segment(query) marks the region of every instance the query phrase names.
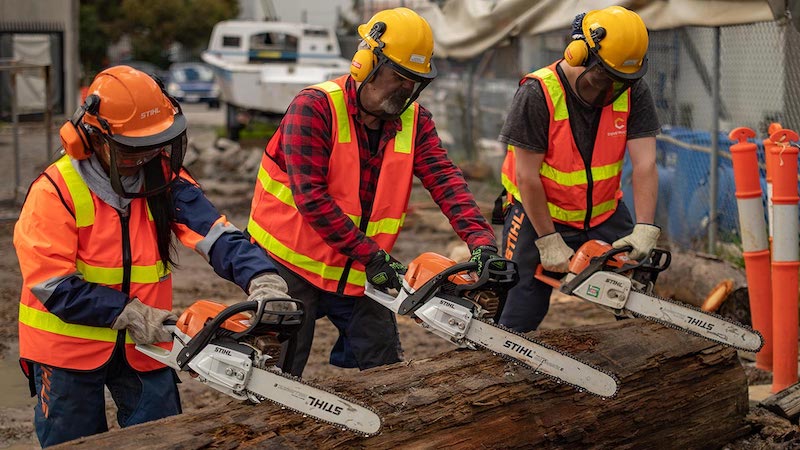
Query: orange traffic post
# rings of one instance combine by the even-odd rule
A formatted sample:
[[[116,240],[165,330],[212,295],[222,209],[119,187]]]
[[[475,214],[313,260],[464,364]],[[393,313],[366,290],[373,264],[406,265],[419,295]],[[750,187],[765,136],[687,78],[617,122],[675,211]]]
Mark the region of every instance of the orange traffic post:
[[[733,166],[740,230],[747,281],[751,315],[753,328],[760,332],[764,340],[764,345],[756,357],[756,366],[761,369],[771,371],[773,351],[772,342],[772,308],[770,252],[762,200],[763,193],[761,188],[756,144],[747,141],[757,136],[752,129],[742,127],[732,130],[728,137],[735,142],[730,148]]]
[[[770,241],[772,240],[773,232],[773,224],[774,220],[773,215],[773,205],[772,201],[773,191],[773,185],[772,178],[775,155],[770,151],[777,146],[770,138],[772,134],[782,129],[782,124],[773,122],[769,125],[767,138],[763,140],[765,163],[765,174],[767,194],[768,217],[769,235]]]
[[[798,378],[798,267],[800,269],[798,211],[798,148],[790,143],[798,140],[798,134],[792,130],[780,129],[769,137],[777,145],[771,151],[775,157],[773,179],[773,216],[774,214],[772,264],[773,334],[773,377],[772,392],[778,392],[796,383]]]

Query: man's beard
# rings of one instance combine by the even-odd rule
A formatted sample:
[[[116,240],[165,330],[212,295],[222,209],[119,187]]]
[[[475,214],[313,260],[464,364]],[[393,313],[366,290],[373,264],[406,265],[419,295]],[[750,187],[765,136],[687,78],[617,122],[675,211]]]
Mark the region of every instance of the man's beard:
[[[381,102],[380,107],[386,115],[399,115],[403,110],[412,92],[405,91],[399,91],[394,94],[390,97]]]

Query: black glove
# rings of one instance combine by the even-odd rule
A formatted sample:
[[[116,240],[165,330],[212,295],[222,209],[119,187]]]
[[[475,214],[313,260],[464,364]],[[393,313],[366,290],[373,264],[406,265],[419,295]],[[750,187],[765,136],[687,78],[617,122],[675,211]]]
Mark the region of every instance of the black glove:
[[[477,274],[482,274],[487,261],[493,258],[499,258],[498,251],[496,247],[489,245],[479,246],[472,250],[472,255],[469,262],[478,262]],[[492,268],[499,270],[503,270],[507,267],[504,261],[496,261],[492,263]]]
[[[402,276],[408,271],[406,267],[383,250],[379,250],[372,258],[365,268],[367,279],[371,284],[379,288],[384,289],[392,288],[398,290],[402,289]]]

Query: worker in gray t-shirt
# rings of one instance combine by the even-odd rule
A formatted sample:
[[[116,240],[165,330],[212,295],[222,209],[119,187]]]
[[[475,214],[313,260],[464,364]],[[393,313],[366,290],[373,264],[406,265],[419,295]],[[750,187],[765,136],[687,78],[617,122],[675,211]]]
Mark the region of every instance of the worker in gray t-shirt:
[[[573,23],[573,40],[564,52],[564,59],[529,74],[521,82],[499,138],[509,149],[503,168],[502,179],[506,191],[502,214],[504,226],[503,243],[505,257],[518,262],[520,281],[508,294],[499,323],[522,333],[536,329],[547,313],[551,288],[533,277],[539,263],[548,272],[566,272],[571,256],[586,240],[599,239],[618,247],[631,245],[630,257],[639,260],[648,257],[660,234],[660,228],[653,224],[657,198],[656,137],[660,129],[651,92],[642,77],[646,72],[648,39],[646,26],[637,14],[622,7],[613,6],[578,15]],[[621,198],[621,176],[626,147],[633,167],[633,190],[636,224]]]

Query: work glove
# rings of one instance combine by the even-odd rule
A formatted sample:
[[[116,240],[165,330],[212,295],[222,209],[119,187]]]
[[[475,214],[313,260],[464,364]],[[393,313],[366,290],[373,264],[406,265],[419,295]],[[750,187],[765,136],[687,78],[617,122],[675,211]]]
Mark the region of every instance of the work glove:
[[[402,287],[403,276],[407,270],[405,266],[383,250],[379,250],[366,265],[365,269],[367,281],[376,287],[383,290],[391,289],[395,289],[399,291]]]
[[[290,297],[288,293],[288,287],[284,279],[274,272],[265,272],[254,277],[249,284],[249,294],[248,301],[256,301],[260,303],[265,300],[278,299],[285,299]],[[269,310],[276,311],[297,311],[296,303],[292,301],[273,301],[268,304]],[[273,322],[277,320],[277,316],[268,314],[263,314],[261,318],[261,322]]]
[[[469,261],[478,263],[477,274],[482,274],[485,266],[488,261],[493,258],[499,258],[497,247],[490,245],[485,245],[483,246],[479,246],[472,250],[471,257]],[[504,270],[506,265],[504,261],[496,261],[492,263],[492,268],[499,270]]]
[[[541,264],[545,270],[553,272],[559,272],[563,273],[568,272],[570,258],[574,255],[574,251],[565,243],[561,235],[557,232],[544,235],[538,238],[535,242],[540,254],[540,260]]]
[[[151,344],[157,342],[170,342],[173,340],[172,335],[162,324],[168,319],[175,320],[179,319],[170,311],[164,310],[143,304],[139,299],[134,297],[125,307],[120,314],[111,325],[111,329],[118,330],[126,329],[132,340],[137,344]]]
[[[651,224],[641,223],[637,223],[630,234],[624,237],[619,239],[612,244],[615,249],[629,245],[634,248],[628,254],[629,257],[638,261],[648,257],[655,246],[660,235],[660,227]]]

